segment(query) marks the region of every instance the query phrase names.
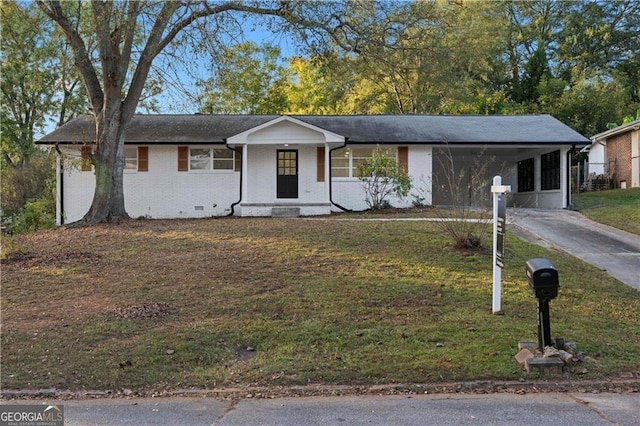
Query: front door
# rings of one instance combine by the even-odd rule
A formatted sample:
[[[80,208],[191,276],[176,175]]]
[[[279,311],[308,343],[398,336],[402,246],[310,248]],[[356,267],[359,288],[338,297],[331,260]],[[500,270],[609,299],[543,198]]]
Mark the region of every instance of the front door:
[[[298,173],[297,150],[277,150],[277,198],[298,198]]]

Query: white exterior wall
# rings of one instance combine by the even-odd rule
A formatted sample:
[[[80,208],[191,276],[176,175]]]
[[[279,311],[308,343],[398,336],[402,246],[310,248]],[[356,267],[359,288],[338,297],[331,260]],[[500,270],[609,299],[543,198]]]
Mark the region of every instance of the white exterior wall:
[[[537,151],[533,156],[534,160],[535,180],[535,190],[528,192],[517,192],[517,173],[512,187],[513,192],[508,195],[511,204],[515,207],[550,209],[559,208],[567,208],[570,202],[567,195],[568,170],[567,165],[567,156],[570,148],[566,147],[558,147],[558,148],[541,151]],[[542,191],[541,186],[541,155],[560,149],[560,189]],[[533,157],[531,154],[521,156],[516,162],[522,160]]]
[[[277,162],[277,149],[298,150],[298,198],[279,200],[285,203],[328,203],[328,195],[325,189],[325,182],[317,182],[317,147],[305,145],[291,145],[287,147],[268,145],[250,145],[245,148],[247,152],[247,159],[249,166],[249,172],[245,174],[246,184],[246,196],[243,200],[243,204],[270,203],[278,202],[276,190],[277,172]]]
[[[605,174],[606,152],[606,146],[602,143],[596,141],[590,146],[588,155],[589,171],[588,169],[589,174],[594,173],[597,175]]]
[[[245,146],[246,154],[246,158],[248,166],[244,168],[244,177],[246,191],[243,197],[243,203],[273,203],[276,198],[276,150],[274,146],[257,145],[253,146]]]
[[[125,169],[123,179],[124,185],[125,208],[130,217],[169,218],[192,218],[218,216],[228,214],[232,203],[239,200],[239,172],[227,171],[199,171],[177,172],[177,146],[151,146],[149,148],[149,171],[143,172]],[[81,219],[90,207],[95,187],[95,175],[93,171],[80,172],[79,161],[80,151],[67,149],[65,157],[65,172],[63,183],[65,223]]]
[[[408,146],[408,164],[409,174],[412,180],[412,184],[414,188],[408,196],[401,199],[393,195],[389,199],[391,206],[401,208],[413,206],[414,195],[425,199],[423,203],[427,206],[431,204],[432,147],[428,146]],[[347,209],[359,211],[367,208],[365,200],[365,195],[362,183],[358,178],[332,178],[332,201]],[[359,148],[367,148],[374,149],[377,145],[358,145]],[[341,211],[338,207],[332,206],[332,211]]]
[[[95,175],[93,171],[81,171],[80,167],[81,163],[81,158],[80,149],[65,148],[61,148],[64,157],[62,161],[64,176],[58,178],[59,180],[58,184],[60,189],[59,194],[63,194],[64,200],[61,200],[58,196],[58,207],[57,209],[60,213],[56,220],[57,224],[68,223],[81,219],[90,208],[95,189]]]
[[[124,170],[124,181],[125,207],[130,216],[135,217],[146,216],[152,218],[190,218],[220,216],[230,213],[230,205],[239,200],[239,173],[231,170],[218,170],[177,172],[177,146],[149,146],[149,172],[139,172],[131,170]],[[198,149],[208,147],[199,145]]]

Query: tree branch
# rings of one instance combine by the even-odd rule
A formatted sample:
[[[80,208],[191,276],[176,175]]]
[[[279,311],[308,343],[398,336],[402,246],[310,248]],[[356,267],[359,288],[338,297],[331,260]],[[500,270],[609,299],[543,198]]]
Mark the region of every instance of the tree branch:
[[[37,0],[38,5],[42,11],[59,25],[72,48],[74,58],[74,62],[79,70],[85,84],[91,105],[95,113],[99,113],[102,109],[103,105],[104,94],[97,75],[94,68],[83,40],[79,33],[78,29],[73,27],[64,13],[59,0]]]

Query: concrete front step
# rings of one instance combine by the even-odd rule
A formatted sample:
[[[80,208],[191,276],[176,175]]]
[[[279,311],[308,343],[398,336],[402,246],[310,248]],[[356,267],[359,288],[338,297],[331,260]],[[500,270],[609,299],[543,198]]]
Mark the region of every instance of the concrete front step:
[[[273,207],[271,211],[271,216],[275,218],[294,218],[300,216],[300,207]]]

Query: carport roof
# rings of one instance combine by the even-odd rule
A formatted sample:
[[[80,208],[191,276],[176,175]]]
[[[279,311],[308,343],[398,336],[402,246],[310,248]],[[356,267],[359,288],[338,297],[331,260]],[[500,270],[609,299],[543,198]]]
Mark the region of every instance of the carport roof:
[[[336,115],[291,115],[290,117],[343,136],[351,143],[410,144],[443,144],[447,143],[466,144],[550,144],[587,145],[591,141],[549,115]],[[281,115],[196,115],[135,115],[125,132],[125,142],[135,144],[187,144],[222,143],[228,138],[281,117]],[[86,115],[74,119],[37,141],[40,144],[92,143],[95,139],[95,123],[92,116]]]

